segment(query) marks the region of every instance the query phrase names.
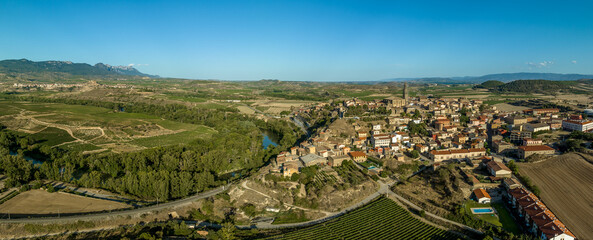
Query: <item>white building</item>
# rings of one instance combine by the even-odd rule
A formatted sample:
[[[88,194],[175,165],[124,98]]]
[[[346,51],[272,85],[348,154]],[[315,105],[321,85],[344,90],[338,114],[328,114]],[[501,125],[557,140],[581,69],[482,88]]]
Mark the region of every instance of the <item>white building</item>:
[[[482,204],[489,203],[491,202],[491,198],[489,194],[483,189],[482,188],[478,188],[473,191],[477,202]]]
[[[392,135],[392,142],[394,143],[398,143],[402,141],[405,134],[407,137],[407,134],[403,132],[397,132]]]
[[[589,132],[593,131],[593,121],[585,120],[563,120],[562,123],[562,128],[567,130],[574,131]]]
[[[389,147],[391,143],[391,138],[389,135],[385,134],[377,134],[379,135],[374,135],[371,139],[371,143],[373,146],[374,147]]]
[[[545,131],[550,130],[550,126],[548,124],[544,123],[540,123],[532,124],[529,123],[524,125],[524,129],[527,131],[534,132]]]

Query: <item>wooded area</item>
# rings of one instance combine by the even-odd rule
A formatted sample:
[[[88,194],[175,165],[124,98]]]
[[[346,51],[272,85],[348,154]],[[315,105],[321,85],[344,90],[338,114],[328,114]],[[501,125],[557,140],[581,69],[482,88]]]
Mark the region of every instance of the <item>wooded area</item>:
[[[80,152],[70,151],[60,148],[52,148],[37,143],[28,136],[5,129],[0,132],[0,172],[5,173],[8,178],[6,182],[8,187],[26,184],[33,180],[48,179],[69,182],[83,187],[100,188],[145,199],[176,199],[220,185],[246,175],[260,167],[281,149],[292,146],[296,141],[299,130],[289,122],[273,119],[266,122],[237,113],[232,109],[193,109],[183,105],[153,105],[142,103],[119,103],[69,99],[52,99],[36,97],[14,97],[13,100],[40,102],[57,102],[69,104],[98,106],[121,111],[150,114],[174,121],[206,125],[219,132],[207,139],[197,139],[189,143],[148,149],[136,152],[82,155]],[[263,150],[261,130],[269,131],[279,136],[278,146]],[[25,156],[44,162],[39,166],[33,166],[32,162],[25,160]]]

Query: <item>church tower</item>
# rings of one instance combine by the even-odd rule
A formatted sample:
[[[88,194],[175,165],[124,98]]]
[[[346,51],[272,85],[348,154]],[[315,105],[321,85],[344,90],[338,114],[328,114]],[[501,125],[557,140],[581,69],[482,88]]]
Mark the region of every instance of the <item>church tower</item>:
[[[408,97],[408,83],[406,82],[404,82],[403,94],[403,98],[407,103]]]

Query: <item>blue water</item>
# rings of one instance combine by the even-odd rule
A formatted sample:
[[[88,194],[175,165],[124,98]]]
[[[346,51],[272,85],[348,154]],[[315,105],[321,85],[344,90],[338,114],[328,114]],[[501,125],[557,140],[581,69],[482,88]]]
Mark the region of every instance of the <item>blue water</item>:
[[[493,210],[491,209],[471,209],[476,213],[493,213]]]
[[[264,149],[267,149],[270,145],[275,146],[279,145],[271,139],[267,134],[262,134],[264,138],[262,142],[262,145]]]

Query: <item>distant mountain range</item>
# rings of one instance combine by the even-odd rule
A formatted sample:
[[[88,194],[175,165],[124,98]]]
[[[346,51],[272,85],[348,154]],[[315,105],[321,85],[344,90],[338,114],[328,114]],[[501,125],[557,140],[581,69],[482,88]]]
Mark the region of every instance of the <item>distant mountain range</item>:
[[[395,78],[382,80],[378,82],[401,82],[405,81],[415,83],[427,83],[450,84],[476,84],[492,80],[507,82],[518,80],[544,80],[567,81],[571,81],[585,79],[593,79],[593,75],[573,74],[544,73],[537,73],[521,72],[519,73],[508,73],[492,74],[475,77],[470,76],[462,77],[457,77],[443,78],[439,77],[425,78]]]
[[[24,59],[18,60],[6,60],[0,61],[0,73],[9,74],[29,74],[52,73],[60,73],[78,76],[118,76],[118,75],[147,77],[156,78],[160,76],[145,74],[130,66],[113,66],[106,64],[98,63],[93,66],[85,63],[75,63],[68,61],[41,61],[37,62]]]
[[[99,63],[92,65],[84,63],[75,63],[68,61],[41,61],[37,62],[23,59],[17,60],[6,60],[0,61],[0,74],[9,75],[14,75],[13,78],[27,79],[29,76],[32,79],[44,78],[61,78],[65,76],[105,77],[110,78],[121,76],[135,76],[155,78],[159,78],[159,76],[146,74],[139,71],[133,67],[129,66],[112,66],[107,64]],[[438,77],[416,78],[395,78],[376,81],[352,82],[347,83],[364,84],[370,84],[400,82],[423,83],[454,84],[478,84],[492,80],[504,82],[509,82],[517,80],[540,80],[571,81],[585,79],[593,79],[593,75],[573,74],[539,73],[519,72],[521,73],[508,73],[492,74],[481,76],[449,77],[450,78]]]

